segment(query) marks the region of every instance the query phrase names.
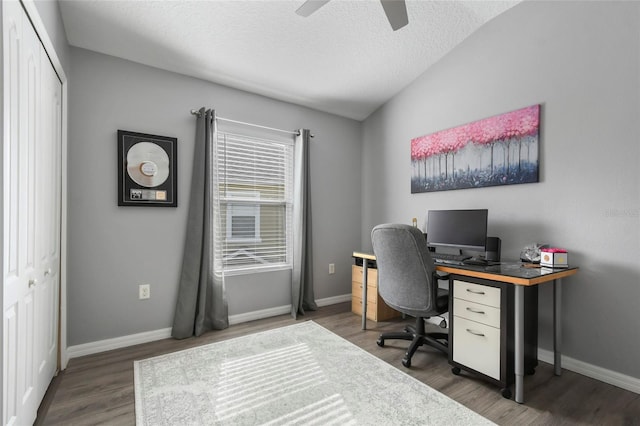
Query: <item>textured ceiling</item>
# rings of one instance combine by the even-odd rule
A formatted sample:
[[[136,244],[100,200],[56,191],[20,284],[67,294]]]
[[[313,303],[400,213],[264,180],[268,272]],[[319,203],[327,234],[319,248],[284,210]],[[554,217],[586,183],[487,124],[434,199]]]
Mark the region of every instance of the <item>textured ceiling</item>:
[[[333,0],[306,19],[294,12],[305,0],[165,1],[61,0],[60,5],[69,43],[76,46],[328,112],[361,121],[396,94],[478,28],[519,1],[457,1],[407,0],[409,24],[396,32],[392,31],[379,0]]]

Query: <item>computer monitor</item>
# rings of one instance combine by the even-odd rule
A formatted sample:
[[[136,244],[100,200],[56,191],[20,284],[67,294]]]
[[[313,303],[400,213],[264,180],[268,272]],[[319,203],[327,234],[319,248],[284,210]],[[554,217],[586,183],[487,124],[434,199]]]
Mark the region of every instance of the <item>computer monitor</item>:
[[[473,210],[429,210],[427,224],[427,245],[431,247],[448,247],[468,250],[485,251],[487,233],[488,209],[475,209]]]

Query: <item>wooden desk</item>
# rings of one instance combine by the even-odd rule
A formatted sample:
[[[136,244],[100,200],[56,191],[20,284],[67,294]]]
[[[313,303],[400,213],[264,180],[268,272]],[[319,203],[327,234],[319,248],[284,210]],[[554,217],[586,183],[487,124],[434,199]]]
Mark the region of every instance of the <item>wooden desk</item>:
[[[554,375],[561,375],[561,282],[563,278],[576,274],[579,268],[573,267],[561,269],[541,268],[529,268],[520,263],[503,262],[496,265],[487,266],[465,265],[436,265],[436,270],[458,276],[479,278],[514,285],[514,341],[515,401],[521,404],[524,400],[523,392],[525,347],[524,332],[525,326],[524,303],[526,286],[533,286],[553,281],[554,294],[553,299],[554,361]],[[366,330],[366,280],[363,284],[363,305],[362,330]],[[354,251],[353,256],[357,258],[375,260],[375,255]],[[366,261],[363,261],[364,277],[366,277]]]

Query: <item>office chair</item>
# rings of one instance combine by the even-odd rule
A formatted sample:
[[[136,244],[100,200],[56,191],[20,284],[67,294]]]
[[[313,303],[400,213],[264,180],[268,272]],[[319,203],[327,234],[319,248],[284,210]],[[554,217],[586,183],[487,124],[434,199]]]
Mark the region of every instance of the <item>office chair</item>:
[[[398,339],[412,341],[401,363],[407,368],[411,366],[411,359],[416,350],[423,345],[428,345],[448,354],[448,333],[425,333],[425,319],[448,311],[448,290],[438,289],[438,279],[446,279],[447,276],[438,277],[423,235],[418,228],[401,224],[383,224],[375,227],[371,233],[372,242],[378,270],[378,292],[387,305],[400,312],[416,317],[416,325],[405,327],[405,332],[392,332],[382,333],[376,343],[383,348],[386,339]]]

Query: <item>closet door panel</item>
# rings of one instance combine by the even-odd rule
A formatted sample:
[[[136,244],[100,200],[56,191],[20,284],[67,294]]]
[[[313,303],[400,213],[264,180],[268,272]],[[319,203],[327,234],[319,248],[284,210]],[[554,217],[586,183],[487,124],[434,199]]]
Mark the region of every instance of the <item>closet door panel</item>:
[[[3,395],[2,425],[30,424],[34,422],[40,402],[56,370],[58,347],[60,208],[61,86],[38,37],[20,3],[16,1],[2,1],[3,59],[3,214],[4,218],[3,263]]]
[[[23,385],[18,381],[23,377],[25,365],[20,356],[21,347],[19,314],[21,310],[20,301],[24,299],[24,279],[21,275],[20,265],[24,254],[20,241],[25,232],[21,215],[21,188],[20,176],[21,172],[20,153],[20,77],[21,66],[20,55],[22,41],[22,21],[16,13],[7,13],[15,5],[3,4],[3,35],[4,63],[3,88],[5,92],[4,98],[3,185],[4,225],[3,258],[3,379],[3,425],[15,423],[19,414],[18,390]]]
[[[58,322],[59,260],[60,180],[61,113],[61,85],[52,67],[48,64],[41,66],[41,95],[38,132],[36,197],[37,223],[37,267],[41,280],[36,289],[37,315],[38,313],[36,332],[38,344],[37,353],[37,377],[38,388],[36,394],[40,400],[44,395],[49,384],[56,371],[58,350]]]

